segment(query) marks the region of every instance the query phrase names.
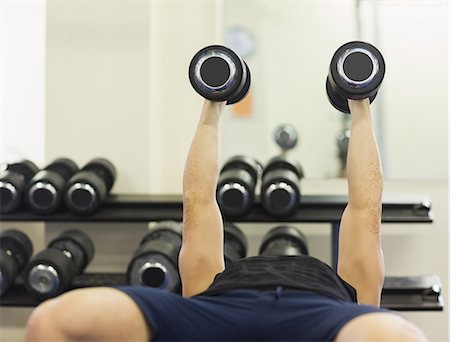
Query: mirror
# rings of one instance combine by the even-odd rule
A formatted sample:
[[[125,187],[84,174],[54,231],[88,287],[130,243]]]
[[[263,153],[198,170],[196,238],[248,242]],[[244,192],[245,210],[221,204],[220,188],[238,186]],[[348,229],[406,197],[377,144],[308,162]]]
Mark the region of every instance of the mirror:
[[[300,142],[289,153],[302,163],[307,178],[331,178],[343,176],[341,160],[344,153],[340,148],[348,137],[349,116],[338,112],[328,102],[325,90],[325,81],[332,55],[339,46],[351,40],[363,40],[375,45],[382,53],[386,61],[386,76],[372,107],[375,128],[386,178],[417,179],[446,179],[448,158],[447,131],[448,21],[445,4],[431,3],[396,3],[360,1],[348,2],[282,2],[247,1],[224,3],[223,15],[225,44],[242,53],[252,72],[252,87],[246,116],[230,108],[230,115],[225,118],[223,154],[229,156],[239,151],[255,156],[264,162],[280,151],[273,138],[276,127],[284,123],[292,124],[297,130]]]

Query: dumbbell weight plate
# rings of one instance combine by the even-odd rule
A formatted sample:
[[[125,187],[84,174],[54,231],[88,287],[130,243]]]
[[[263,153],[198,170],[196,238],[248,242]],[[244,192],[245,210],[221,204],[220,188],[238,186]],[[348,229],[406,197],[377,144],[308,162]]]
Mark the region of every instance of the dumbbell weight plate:
[[[6,292],[6,290],[13,284],[14,280],[18,273],[18,270],[16,262],[13,257],[13,256],[8,253],[4,249],[0,249],[0,295]]]
[[[145,240],[133,254],[132,260],[128,266],[127,275],[129,284],[136,285],[141,285],[155,287],[174,292],[178,290],[180,282],[178,272],[178,259],[179,247],[167,241],[153,240]]]
[[[3,250],[7,250],[11,251],[13,257],[19,269],[23,269],[30,258],[33,252],[33,246],[31,241],[28,236],[21,231],[14,229],[9,229],[0,233],[0,245]]]
[[[230,97],[227,101],[227,105],[230,105],[238,102],[242,100],[247,94],[249,90],[251,83],[251,73],[249,68],[245,62],[244,61],[246,71],[245,80],[245,82],[241,90],[238,89],[237,94]]]
[[[24,272],[24,286],[31,295],[39,299],[43,299],[53,297],[58,295],[68,288],[75,275],[76,272],[74,264],[71,259],[63,254],[60,250],[54,249],[46,249],[36,254],[33,258],[27,265]]]
[[[286,241],[291,242],[285,245],[288,247],[289,253],[294,254],[299,254],[293,252],[293,246],[297,247],[302,255],[309,255],[306,237],[297,229],[291,226],[280,226],[272,229],[264,236],[260,247],[259,254],[264,256],[265,249],[275,241],[279,240],[281,242]],[[280,250],[279,246],[275,246],[274,250]]]
[[[231,246],[237,253],[240,258],[245,258],[246,254],[247,254],[248,242],[247,238],[239,228],[230,222],[224,222],[224,236],[225,244]]]

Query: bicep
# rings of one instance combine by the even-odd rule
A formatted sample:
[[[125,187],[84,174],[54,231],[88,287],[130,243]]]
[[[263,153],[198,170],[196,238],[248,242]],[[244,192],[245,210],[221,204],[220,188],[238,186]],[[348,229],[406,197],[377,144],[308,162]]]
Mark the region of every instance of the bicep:
[[[218,273],[222,272],[224,268],[223,245],[223,225],[220,211],[215,201],[203,202],[190,202],[188,201],[184,203],[183,224],[183,241],[179,259],[179,268],[183,291],[183,296],[192,296],[204,291],[209,287]]]
[[[381,245],[381,208],[354,208],[349,205],[345,210],[340,224],[339,243],[338,271],[339,276],[353,286],[357,291],[359,303],[379,306],[384,278],[384,260]]]

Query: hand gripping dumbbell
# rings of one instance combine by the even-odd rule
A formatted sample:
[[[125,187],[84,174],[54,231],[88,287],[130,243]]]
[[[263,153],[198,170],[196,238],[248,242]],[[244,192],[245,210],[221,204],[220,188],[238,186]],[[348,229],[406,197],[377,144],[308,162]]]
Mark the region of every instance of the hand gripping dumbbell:
[[[224,222],[224,253],[225,263],[234,262],[246,257],[247,251],[248,242],[246,237],[242,231],[235,225],[229,222]]]
[[[81,274],[92,259],[94,254],[94,245],[90,237],[82,231],[76,230],[67,230],[51,241],[46,249],[36,254],[27,265],[24,272],[23,277],[25,287],[32,296],[39,299],[44,299],[54,297],[69,289],[72,282],[76,275]]]
[[[7,164],[6,168],[0,173],[0,212],[3,213],[11,212],[19,207],[21,203],[23,194],[27,184],[32,177],[39,171],[38,167],[32,162],[28,160],[23,160],[23,161],[11,164]]]
[[[303,171],[300,165],[295,161],[286,156],[276,156],[270,160],[264,169],[262,177],[261,188],[261,203],[263,207],[269,214],[280,217],[289,215],[293,213],[299,205],[301,197],[300,186],[300,180],[303,176]]]
[[[298,141],[298,137],[297,132],[294,126],[290,124],[284,124],[279,126],[275,129],[274,136],[275,141],[277,145],[281,148],[284,153],[292,149],[296,146]]]
[[[329,100],[334,107],[338,110],[345,113],[350,113],[347,99],[360,99],[369,98],[370,102],[374,100],[385,74],[385,62],[379,50],[372,45],[361,41],[352,41],[340,47],[335,53],[332,58],[326,83],[326,89]]]
[[[129,284],[134,285],[140,285],[162,289],[172,292],[178,292],[180,289],[180,280],[178,270],[178,257],[182,243],[181,236],[182,227],[181,223],[172,221],[159,221],[142,240],[139,247],[134,253],[128,267],[127,275]]]
[[[243,215],[249,211],[254,201],[256,184],[262,173],[262,167],[260,163],[253,158],[242,156],[236,156],[229,159],[224,165],[221,170],[217,186],[216,197],[220,208],[223,214],[227,216],[235,217]]]
[[[33,252],[33,246],[31,240],[23,232],[13,229],[8,229],[0,233],[0,295],[3,295],[11,286],[14,282],[17,276],[21,273]]]
[[[42,214],[50,214],[56,211],[61,205],[65,188],[67,182],[78,170],[78,166],[71,160],[67,158],[58,158],[36,174],[33,177],[28,184],[25,198],[28,206],[33,211]]]
[[[259,251],[259,255],[268,256],[288,256],[309,255],[306,237],[297,228],[290,226],[279,226],[272,229],[264,235]]]
[[[85,215],[95,212],[102,203],[111,189],[116,179],[116,170],[113,164],[109,161],[103,158],[96,158],[87,163],[80,171],[70,178],[67,185],[65,195],[65,204],[69,210],[76,214]]]
[[[219,45],[212,45],[204,48],[197,52],[190,63],[189,70],[189,79],[196,92],[205,98],[215,102],[226,101],[228,105],[238,102],[245,97],[250,87],[251,79],[250,70],[245,62],[234,52],[230,49]]]

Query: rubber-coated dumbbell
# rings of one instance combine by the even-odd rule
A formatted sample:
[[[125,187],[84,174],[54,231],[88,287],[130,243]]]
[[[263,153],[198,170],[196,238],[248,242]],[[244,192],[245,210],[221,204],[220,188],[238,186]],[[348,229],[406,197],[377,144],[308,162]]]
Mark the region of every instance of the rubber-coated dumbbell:
[[[162,221],[157,223],[147,235],[142,240],[140,245],[134,253],[128,267],[127,275],[129,284],[134,285],[140,285],[163,289],[172,292],[178,292],[180,289],[180,280],[178,270],[178,257],[182,243],[181,236],[182,227],[181,223],[173,221]]]
[[[286,156],[276,156],[270,160],[264,169],[262,177],[261,188],[261,203],[263,207],[269,214],[280,217],[289,215],[293,213],[299,205],[301,197],[300,186],[300,180],[303,176],[303,171],[300,165],[295,161]]]
[[[245,97],[250,87],[251,79],[250,70],[245,62],[232,50],[223,46],[217,45],[212,45],[204,48],[197,52],[190,63],[189,70],[189,79],[196,92],[205,98],[214,101],[227,101],[228,105],[238,102]]]
[[[3,295],[11,286],[14,282],[17,276],[21,273],[33,252],[33,246],[31,241],[25,233],[14,229],[8,229],[0,233],[0,295]]]
[[[116,179],[116,170],[113,164],[109,161],[103,158],[96,158],[87,163],[80,171],[70,178],[67,185],[67,189],[65,193],[65,203],[68,209],[76,214],[85,215],[95,212],[102,203],[111,189]]]
[[[223,214],[227,216],[235,217],[243,215],[249,211],[254,201],[256,184],[262,173],[262,167],[259,162],[252,158],[244,156],[235,156],[228,160],[221,169],[217,186],[216,197],[220,208]]]
[[[350,136],[350,130],[348,129],[344,129],[337,134],[336,140],[338,151],[338,157],[341,162],[345,165],[347,157],[348,147]]]
[[[365,42],[357,41],[352,41],[341,46],[335,53],[332,58],[326,83],[326,89],[329,100],[334,107],[338,110],[345,113],[350,113],[347,99],[360,99],[369,98],[370,102],[374,100],[385,74],[385,63],[382,55],[379,50],[372,45]]]
[[[281,256],[290,255],[294,256],[303,255],[309,255],[306,237],[297,228],[290,226],[279,226],[272,229],[264,235],[259,251],[259,255],[268,256]]]
[[[292,149],[296,146],[298,141],[298,137],[297,132],[294,126],[290,124],[284,124],[279,126],[275,129],[274,136],[275,141],[277,144],[282,150],[283,151],[287,151]]]
[[[46,249],[36,254],[26,266],[23,277],[25,287],[30,294],[36,298],[41,299],[54,297],[67,290],[68,290],[75,276],[82,273],[93,257],[94,253],[94,245],[90,237],[82,231],[76,230],[67,230],[51,241]]]
[[[5,213],[10,212],[16,209],[20,206],[26,185],[29,181],[39,170],[37,166],[32,162],[28,160],[24,160],[19,162],[8,164],[4,170],[0,173],[0,212]]]
[[[244,233],[237,226],[232,223],[228,222],[224,222],[224,253],[225,263],[238,261],[238,260],[246,257],[247,251],[248,242],[246,237]]]
[[[36,174],[33,177],[28,184],[25,198],[28,206],[33,211],[42,214],[50,214],[56,211],[61,205],[63,198],[65,187],[68,180],[79,170],[77,165],[71,160],[67,158],[58,158]]]

